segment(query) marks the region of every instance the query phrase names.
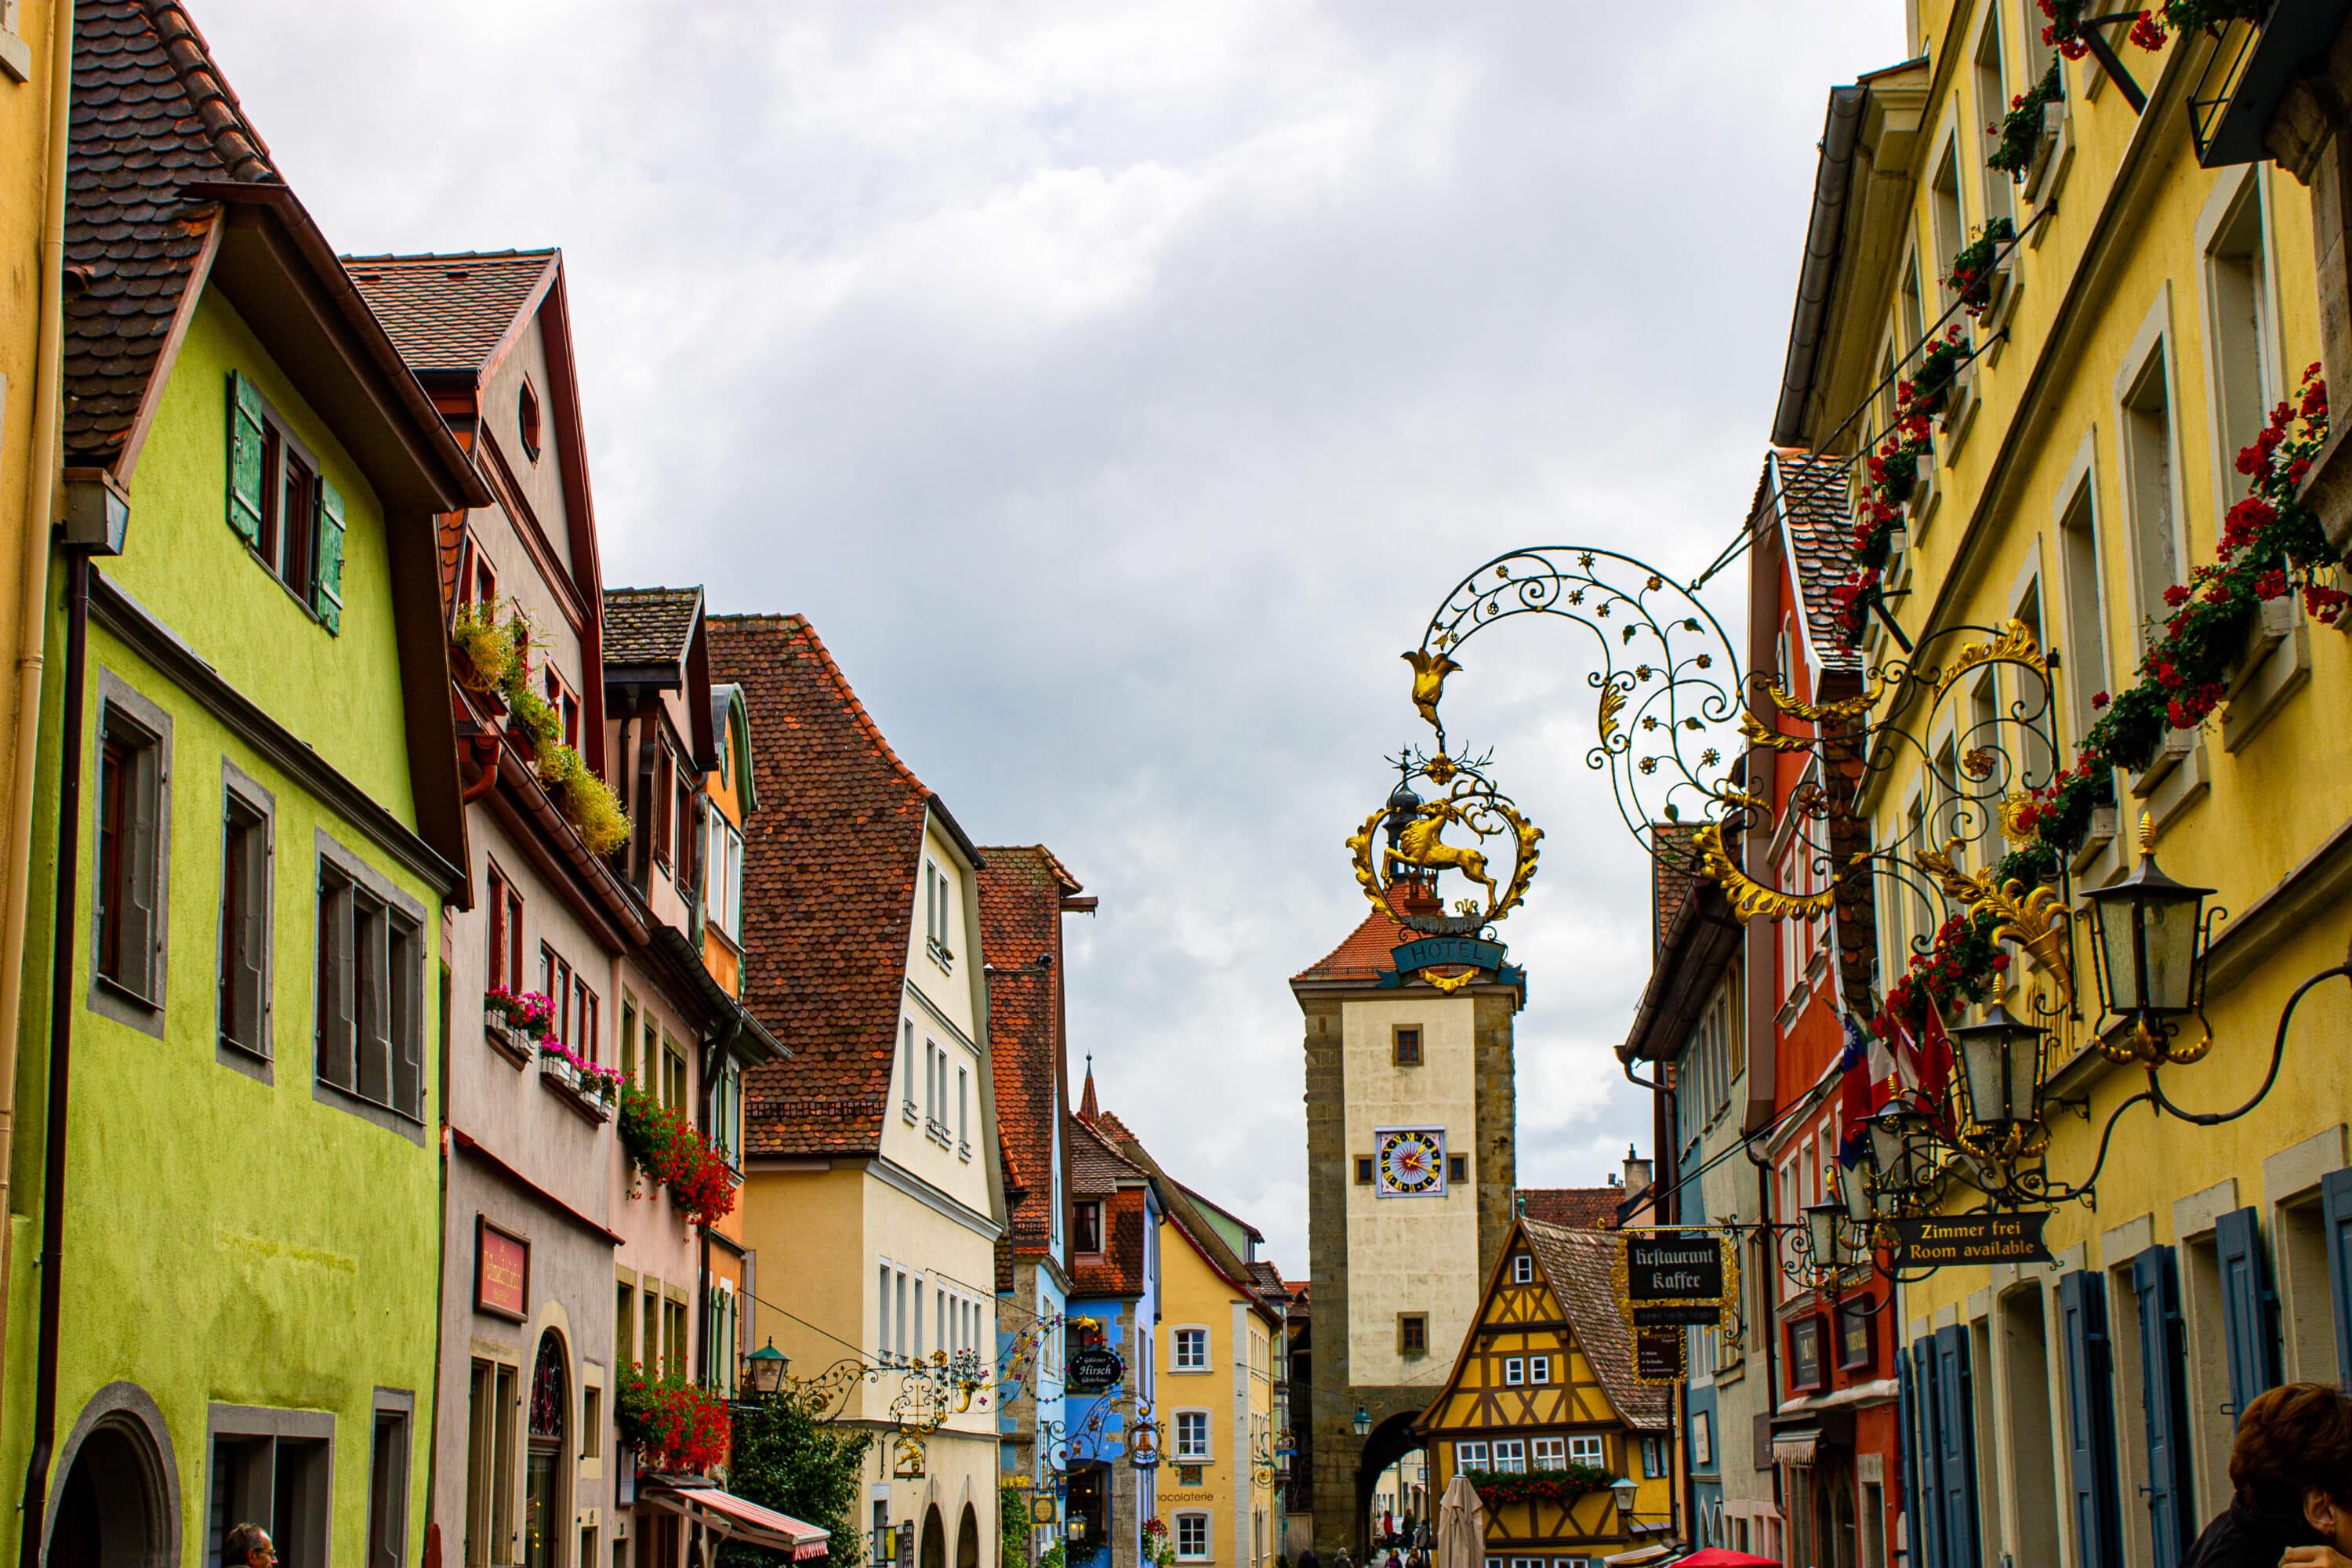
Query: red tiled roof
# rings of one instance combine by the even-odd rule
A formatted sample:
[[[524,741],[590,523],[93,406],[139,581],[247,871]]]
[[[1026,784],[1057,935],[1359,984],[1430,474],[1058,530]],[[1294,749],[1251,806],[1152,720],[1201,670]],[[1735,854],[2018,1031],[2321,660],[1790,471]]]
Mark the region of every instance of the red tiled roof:
[[[1574,1334],[1621,1417],[1630,1425],[1647,1429],[1664,1428],[1671,1421],[1670,1386],[1641,1384],[1634,1379],[1632,1333],[1615,1301],[1612,1279],[1617,1240],[1591,1230],[1563,1227],[1524,1217],[1520,1222],[1543,1274],[1561,1305]]]
[[[982,960],[990,966],[989,1015],[995,1103],[1008,1187],[1024,1189],[1011,1211],[1010,1244],[1016,1254],[1040,1256],[1050,1251],[1053,1229],[1051,1170],[1055,1121],[1063,1108],[1061,900],[1080,889],[1049,851],[1036,847],[987,847],[978,882]]]
[[[108,464],[118,455],[135,421],[211,223],[216,220],[179,195],[183,186],[200,182],[278,183],[282,178],[189,16],[176,0],[79,0],[75,5],[65,243],[66,262],[88,279],[86,288],[64,300],[64,446],[68,463]]]
[[[740,684],[761,721],[751,745],[754,784],[767,807],[745,823],[743,924],[746,1005],[795,1055],[746,1076],[746,1152],[756,1156],[871,1152],[877,1149],[887,1098],[926,816],[934,797],[890,749],[808,622],[799,616],[709,617],[707,624],[712,679]]]
[[[1088,1119],[1092,1126],[1117,1147],[1137,1142],[1134,1134],[1115,1113],[1107,1110],[1098,1110],[1096,1114]]]
[[[1530,1219],[1563,1227],[1584,1229],[1612,1229],[1617,1225],[1617,1207],[1627,1194],[1621,1186],[1608,1185],[1598,1187],[1517,1190],[1518,1213]]]
[[[606,666],[677,666],[686,658],[703,599],[703,589],[698,587],[613,588],[603,593],[602,653]]]
[[[344,266],[410,365],[420,372],[481,369],[507,338],[518,318],[540,295],[560,264],[561,251],[551,247],[532,250],[344,257]]]
[[[1139,1183],[1111,1194],[1104,1201],[1105,1252],[1097,1261],[1072,1261],[1073,1297],[1116,1297],[1140,1296],[1145,1287],[1146,1226],[1149,1210],[1146,1188]]]
[[[1373,909],[1346,939],[1328,954],[1293,977],[1294,981],[1370,979],[1391,971],[1391,950],[1414,935],[1392,911],[1402,900],[1413,896],[1415,884],[1402,881],[1391,885],[1387,893],[1389,907]]]
[[[1853,671],[1860,668],[1859,653],[1841,643],[1832,590],[1844,581],[1853,565],[1852,543],[1853,516],[1846,459],[1794,450],[1776,450],[1768,456],[1758,499],[1771,504],[1787,541],[1791,574],[1805,614],[1810,647],[1825,669]]]

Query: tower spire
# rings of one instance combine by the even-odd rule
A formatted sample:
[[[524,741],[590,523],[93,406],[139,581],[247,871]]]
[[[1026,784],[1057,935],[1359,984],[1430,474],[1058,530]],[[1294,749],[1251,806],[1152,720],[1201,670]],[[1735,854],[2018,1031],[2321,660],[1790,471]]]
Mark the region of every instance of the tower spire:
[[[1080,1105],[1078,1114],[1081,1120],[1091,1121],[1097,1118],[1099,1113],[1091,1066],[1091,1053],[1087,1053],[1086,1058],[1087,1066]]]

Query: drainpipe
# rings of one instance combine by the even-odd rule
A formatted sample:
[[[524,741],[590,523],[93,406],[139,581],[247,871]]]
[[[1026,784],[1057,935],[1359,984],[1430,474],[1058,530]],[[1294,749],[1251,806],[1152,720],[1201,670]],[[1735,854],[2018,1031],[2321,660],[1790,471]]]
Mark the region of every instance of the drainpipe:
[[[75,957],[79,950],[77,905],[89,564],[89,555],[77,549],[68,555],[67,654],[63,699],[47,1082],[35,1400],[32,1441],[23,1497],[19,1563],[33,1568],[41,1563],[46,1544],[44,1517],[58,1403],[58,1343],[61,1300],[61,1240],[66,1195],[68,1118]]]
[[[45,653],[52,512],[60,453],[63,250],[74,12],[70,0],[56,0],[52,6],[49,115],[46,200],[36,286],[39,290],[36,369],[36,402],[23,525],[15,750],[9,789],[5,914],[0,916],[0,1280],[11,1278],[13,1137],[29,889],[30,847]],[[6,1293],[0,1290],[0,1360],[5,1360]]]

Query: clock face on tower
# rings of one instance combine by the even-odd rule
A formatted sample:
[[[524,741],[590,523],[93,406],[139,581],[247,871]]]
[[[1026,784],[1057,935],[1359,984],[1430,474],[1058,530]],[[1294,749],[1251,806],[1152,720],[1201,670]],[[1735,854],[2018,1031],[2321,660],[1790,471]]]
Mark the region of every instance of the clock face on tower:
[[[1446,1190],[1446,1168],[1444,1129],[1440,1128],[1385,1128],[1376,1130],[1377,1195],[1381,1197],[1443,1195]]]

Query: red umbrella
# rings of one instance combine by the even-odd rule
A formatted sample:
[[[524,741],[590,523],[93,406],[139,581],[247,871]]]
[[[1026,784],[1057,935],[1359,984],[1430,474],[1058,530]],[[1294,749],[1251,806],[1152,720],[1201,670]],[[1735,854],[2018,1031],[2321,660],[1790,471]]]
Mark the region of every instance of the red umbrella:
[[[1707,1548],[1677,1561],[1672,1568],[1781,1568],[1777,1561],[1723,1548]]]

